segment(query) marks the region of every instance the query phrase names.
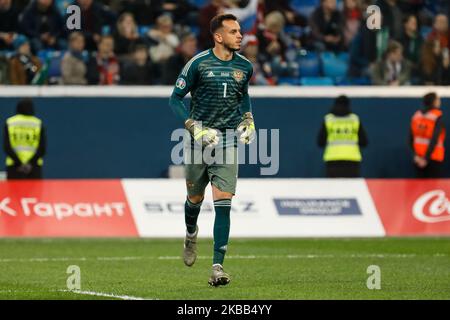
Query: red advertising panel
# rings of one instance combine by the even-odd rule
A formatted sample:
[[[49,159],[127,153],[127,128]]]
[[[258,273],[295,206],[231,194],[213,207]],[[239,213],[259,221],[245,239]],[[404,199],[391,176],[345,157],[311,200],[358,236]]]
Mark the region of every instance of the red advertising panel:
[[[425,179],[421,180],[366,180],[372,197],[385,229],[387,235],[450,235],[450,180],[446,179]]]
[[[46,180],[44,181],[14,181],[0,182],[0,236],[53,237],[80,237],[137,236],[137,231],[120,180]]]

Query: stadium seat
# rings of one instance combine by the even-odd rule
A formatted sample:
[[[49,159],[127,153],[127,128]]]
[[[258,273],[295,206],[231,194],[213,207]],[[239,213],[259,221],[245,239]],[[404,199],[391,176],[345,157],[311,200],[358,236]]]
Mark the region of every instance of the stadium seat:
[[[300,85],[305,86],[333,86],[334,84],[334,82],[332,78],[328,77],[302,77],[300,80]]]
[[[337,79],[335,80],[335,84],[338,86],[364,86],[371,85],[371,81],[369,77],[345,77],[343,78]]]
[[[324,76],[334,78],[341,78],[346,76],[348,68],[348,63],[344,60],[341,59],[333,53],[331,52],[325,52],[321,54],[321,59],[323,68]]]
[[[312,13],[320,4],[320,0],[292,0],[291,3],[291,7],[297,12],[307,17],[309,17]]]
[[[313,52],[306,52],[308,53],[301,54],[298,59],[299,67],[299,75],[302,77],[317,77],[321,75],[321,71],[320,60],[317,54]]]
[[[191,32],[197,37],[199,36],[200,32],[200,28],[197,26],[189,26]]]
[[[304,28],[301,27],[296,25],[290,25],[284,27],[284,32],[289,35],[290,35],[295,38],[300,38],[305,33]]]
[[[280,77],[277,82],[277,85],[289,85],[293,86],[300,85],[300,80],[298,78],[292,77]]]
[[[337,57],[338,59],[347,63],[349,63],[350,59],[350,56],[348,52],[341,52],[337,54]]]
[[[426,39],[431,32],[432,31],[432,27],[428,26],[422,26],[420,29],[420,33],[423,38]]]
[[[148,25],[141,25],[139,26],[138,27],[138,32],[140,36],[145,36],[149,30],[150,30],[152,26]]]
[[[61,77],[61,62],[63,57],[65,53],[65,51],[54,51],[50,54],[49,58],[50,58],[49,62],[48,71],[48,78],[57,78]]]
[[[207,5],[210,1],[208,0],[190,0],[190,2],[198,8],[201,8]]]
[[[37,52],[37,56],[40,60],[42,64],[46,63],[47,61],[47,60],[51,58],[54,51],[55,50],[49,49],[45,49]]]

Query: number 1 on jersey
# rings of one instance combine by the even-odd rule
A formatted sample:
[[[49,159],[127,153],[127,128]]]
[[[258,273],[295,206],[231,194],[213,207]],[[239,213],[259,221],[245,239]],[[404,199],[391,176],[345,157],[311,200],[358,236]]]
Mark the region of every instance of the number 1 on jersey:
[[[227,83],[225,82],[221,84],[224,86],[223,97],[226,98],[227,97],[226,93],[227,87]]]

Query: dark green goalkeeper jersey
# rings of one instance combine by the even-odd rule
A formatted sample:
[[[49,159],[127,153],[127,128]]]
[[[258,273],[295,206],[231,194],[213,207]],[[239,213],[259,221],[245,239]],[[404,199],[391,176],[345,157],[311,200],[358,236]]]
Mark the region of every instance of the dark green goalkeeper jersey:
[[[251,62],[243,56],[235,52],[231,60],[227,61],[221,60],[214,55],[212,48],[198,54],[191,59],[184,67],[176,82],[170,101],[170,105],[176,114],[184,121],[189,118],[199,121],[202,121],[202,125],[223,131],[227,129],[235,129],[241,120],[244,113],[251,111],[251,105],[248,90],[249,81],[252,76],[253,70]],[[183,103],[183,99],[189,91],[192,95],[189,112]]]

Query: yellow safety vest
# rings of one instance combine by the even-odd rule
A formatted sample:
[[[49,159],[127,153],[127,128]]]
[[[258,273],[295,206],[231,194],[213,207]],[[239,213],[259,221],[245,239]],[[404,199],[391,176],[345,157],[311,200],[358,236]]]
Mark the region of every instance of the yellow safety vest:
[[[358,134],[360,124],[359,117],[353,113],[346,116],[336,116],[332,114],[327,114],[325,117],[325,124],[327,132],[327,145],[323,156],[324,161],[355,161],[360,162],[362,159],[358,143],[359,139]]]
[[[41,120],[33,116],[19,114],[12,117],[8,118],[6,123],[9,136],[10,145],[17,155],[22,164],[26,164],[36,154],[40,141],[42,124]],[[8,156],[6,159],[6,165],[10,166],[14,165],[14,160]],[[43,159],[39,158],[37,162],[39,166],[43,166]]]

